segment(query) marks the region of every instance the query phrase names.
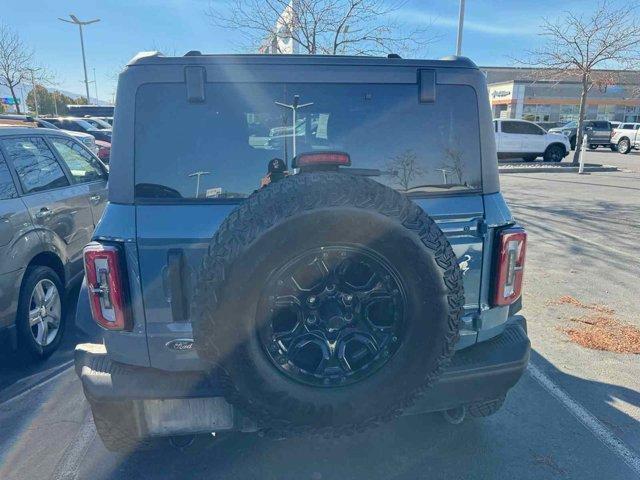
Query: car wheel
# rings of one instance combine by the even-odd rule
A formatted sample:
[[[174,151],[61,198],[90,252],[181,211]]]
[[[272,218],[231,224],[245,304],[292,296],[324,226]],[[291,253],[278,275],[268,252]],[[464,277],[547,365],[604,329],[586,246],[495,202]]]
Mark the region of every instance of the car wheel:
[[[544,154],[543,158],[545,162],[560,162],[564,157],[566,152],[564,147],[556,144],[557,145],[552,145],[548,147]]]
[[[619,141],[617,147],[618,152],[622,154],[627,154],[631,151],[630,142],[628,139],[624,138]]]
[[[570,137],[570,146],[571,150],[575,150],[576,146],[576,137],[574,136],[572,137]]]
[[[33,359],[40,360],[47,358],[56,350],[61,341],[65,326],[64,291],[61,280],[54,270],[45,266],[36,266],[27,268],[21,287],[16,321],[19,338],[19,348]]]
[[[610,145],[610,149],[612,152],[616,152],[618,149],[616,145]]]
[[[597,144],[589,144],[589,147],[587,147],[591,150],[595,150],[599,147],[598,146]]]
[[[224,220],[211,242],[200,270],[193,304],[195,345],[201,358],[210,363],[212,375],[221,370],[228,376],[226,398],[263,427],[283,433],[329,433],[338,435],[354,433],[396,417],[438,379],[453,353],[464,298],[462,279],[456,257],[445,235],[423,210],[400,193],[367,178],[340,173],[320,172],[291,176],[255,193]]]

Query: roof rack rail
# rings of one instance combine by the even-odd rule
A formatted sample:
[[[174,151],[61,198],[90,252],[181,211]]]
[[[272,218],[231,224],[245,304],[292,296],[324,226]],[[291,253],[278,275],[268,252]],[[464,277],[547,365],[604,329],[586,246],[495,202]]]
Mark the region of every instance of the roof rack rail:
[[[387,58],[392,59],[400,59],[402,58],[399,54],[395,53],[389,53],[388,55],[387,53]]]
[[[185,57],[190,56],[200,56],[202,55],[201,51],[197,50],[191,50],[184,54]]]

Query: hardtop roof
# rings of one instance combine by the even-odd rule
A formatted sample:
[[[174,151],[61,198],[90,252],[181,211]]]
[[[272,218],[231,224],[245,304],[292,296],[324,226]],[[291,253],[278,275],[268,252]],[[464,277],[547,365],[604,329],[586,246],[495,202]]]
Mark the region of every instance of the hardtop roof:
[[[323,55],[293,55],[255,54],[202,54],[198,52],[191,52],[184,56],[164,56],[161,52],[151,51],[149,52],[140,52],[127,63],[128,66],[155,65],[204,65],[227,64],[248,64],[299,65],[333,65],[356,66],[416,66],[436,68],[459,68],[478,69],[477,65],[467,57],[451,56],[438,59],[406,59],[391,57],[357,56]]]

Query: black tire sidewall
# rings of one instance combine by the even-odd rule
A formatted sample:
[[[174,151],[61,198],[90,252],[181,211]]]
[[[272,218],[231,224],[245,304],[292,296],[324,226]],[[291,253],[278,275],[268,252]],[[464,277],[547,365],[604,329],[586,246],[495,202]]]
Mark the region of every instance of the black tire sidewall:
[[[385,408],[406,394],[407,384],[416,388],[424,383],[425,375],[437,362],[437,358],[446,347],[445,325],[433,320],[447,318],[446,288],[432,257],[411,254],[422,246],[405,229],[382,216],[359,210],[345,210],[318,211],[289,220],[259,239],[247,252],[246,257],[251,259],[251,265],[240,265],[230,273],[227,279],[229,289],[241,288],[242,295],[228,300],[220,315],[235,315],[234,327],[218,334],[238,347],[238,351],[220,352],[229,358],[224,364],[239,392],[252,396],[279,399],[272,407],[274,416],[289,415],[294,423],[309,423],[308,409],[301,404],[314,405],[317,424],[349,422],[358,423],[361,419],[358,412],[370,417],[372,411],[382,414]],[[406,293],[405,329],[400,349],[382,368],[353,385],[331,388],[308,386],[287,377],[271,363],[259,342],[255,320],[258,301],[262,291],[261,286],[269,273],[292,257],[311,249],[330,244],[365,246],[384,257],[397,271]],[[315,226],[312,237],[288,251],[285,247],[297,243],[291,232],[308,231],[311,226]],[[385,231],[394,242],[370,242],[376,230]],[[339,228],[355,221],[364,227],[358,230]],[[300,405],[297,410],[291,408],[291,402]]]
[[[453,352],[463,301],[462,278],[451,246],[434,222],[417,206],[390,189],[370,180],[342,174],[306,177],[302,175],[278,183],[271,193],[266,189],[229,216],[216,235],[199,273],[194,304],[194,330],[198,352],[215,367],[220,366],[230,378],[231,388],[226,398],[264,425],[291,430],[351,429],[373,424],[396,415],[436,380]],[[333,387],[310,386],[288,377],[273,364],[260,342],[256,317],[257,306],[269,275],[293,258],[312,249],[334,245],[364,247],[380,255],[396,270],[406,294],[405,328],[398,351],[377,371],[353,384]],[[288,207],[274,207],[274,198]]]
[[[65,291],[61,280],[57,273],[49,267],[45,266],[27,267],[21,286],[16,317],[16,327],[18,335],[18,347],[21,352],[36,360],[42,360],[48,358],[58,347],[64,334],[66,318],[65,317],[66,310],[65,305]],[[61,304],[61,314],[59,330],[56,337],[51,344],[43,347],[36,342],[30,330],[28,317],[31,295],[36,284],[43,279],[47,279],[53,282],[58,290]]]
[[[562,155],[565,153],[564,148],[559,145],[552,145],[547,148],[543,158],[545,162],[554,162],[552,161],[558,162],[562,161]],[[560,157],[557,161],[552,158],[552,153],[555,149],[556,150],[560,153]]]

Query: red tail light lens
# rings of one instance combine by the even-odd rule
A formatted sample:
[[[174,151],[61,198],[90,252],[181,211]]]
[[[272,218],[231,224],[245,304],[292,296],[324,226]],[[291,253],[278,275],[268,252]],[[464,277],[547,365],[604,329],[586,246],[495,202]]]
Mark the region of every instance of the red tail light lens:
[[[126,292],[123,281],[122,263],[120,256],[120,250],[114,246],[91,243],[84,248],[84,264],[90,302],[94,321],[104,328],[112,330],[130,330],[131,326],[126,310]]]
[[[522,228],[514,228],[501,231],[498,235],[498,245],[499,251],[497,257],[497,264],[495,269],[496,275],[496,286],[495,284],[493,303],[498,306],[509,305],[515,301],[521,296],[526,249],[527,234]]]
[[[346,153],[342,152],[311,152],[309,153],[302,153],[296,156],[293,162],[293,167],[296,168],[315,165],[336,166],[351,166],[350,156]]]

